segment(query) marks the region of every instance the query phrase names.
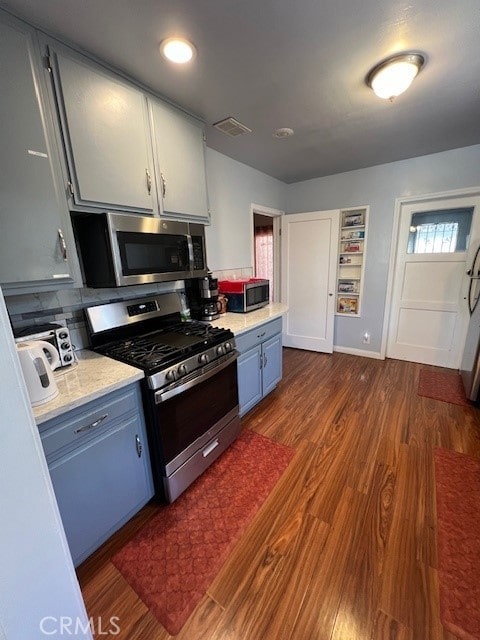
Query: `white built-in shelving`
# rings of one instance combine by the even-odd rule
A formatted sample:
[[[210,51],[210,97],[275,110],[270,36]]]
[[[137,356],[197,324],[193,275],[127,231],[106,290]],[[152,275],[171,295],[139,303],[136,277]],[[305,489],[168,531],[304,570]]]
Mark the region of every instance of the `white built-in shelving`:
[[[365,262],[367,233],[368,206],[363,206],[346,209],[342,209],[340,213],[340,233],[337,274],[336,309],[336,314],[344,316],[359,317],[361,313]]]

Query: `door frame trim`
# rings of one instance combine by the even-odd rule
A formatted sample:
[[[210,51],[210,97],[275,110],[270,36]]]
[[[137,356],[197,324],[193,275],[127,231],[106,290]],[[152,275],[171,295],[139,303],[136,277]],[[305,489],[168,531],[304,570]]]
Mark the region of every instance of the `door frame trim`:
[[[250,204],[250,218],[251,258],[252,272],[254,272],[255,266],[254,243],[254,213],[265,215],[272,218],[273,222],[273,256],[274,262],[273,266],[274,276],[274,283],[273,298],[275,302],[280,302],[281,298],[281,236],[280,232],[281,226],[281,216],[285,215],[285,211],[254,203]]]
[[[453,190],[415,195],[417,196],[401,197],[395,199],[393,226],[391,240],[391,245],[387,284],[387,288],[385,302],[385,307],[380,354],[381,358],[385,360],[393,299],[393,287],[398,250],[399,231],[400,227],[402,206],[430,201],[441,200],[452,198],[473,197],[480,197],[480,186]]]

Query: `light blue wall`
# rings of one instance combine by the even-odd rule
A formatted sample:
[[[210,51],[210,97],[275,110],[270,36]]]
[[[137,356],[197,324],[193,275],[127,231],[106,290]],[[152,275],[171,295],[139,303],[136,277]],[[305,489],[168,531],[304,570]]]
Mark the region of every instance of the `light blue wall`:
[[[210,269],[216,271],[252,267],[252,249],[253,245],[250,208],[252,203],[282,210],[285,208],[287,185],[284,183],[218,152],[207,148],[207,174],[212,226],[207,228],[207,253]]]
[[[395,198],[480,186],[480,144],[449,151],[297,183],[287,186],[287,213],[335,209],[360,205],[370,205],[370,212],[363,301],[361,318],[346,318],[336,317],[334,345],[380,352],[392,234]],[[366,331],[370,332],[372,339],[370,345],[362,345],[362,334]]]

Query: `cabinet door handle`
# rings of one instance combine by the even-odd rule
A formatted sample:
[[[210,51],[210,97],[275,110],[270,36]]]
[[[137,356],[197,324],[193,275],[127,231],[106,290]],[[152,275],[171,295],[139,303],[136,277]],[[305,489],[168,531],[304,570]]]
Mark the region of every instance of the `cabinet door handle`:
[[[64,235],[62,229],[58,228],[58,235],[60,242],[62,253],[63,260],[66,262],[67,260],[67,248]]]
[[[80,427],[73,432],[76,434],[81,433],[97,427],[108,417],[108,413],[103,415],[91,424]]]
[[[259,365],[260,371],[263,367],[263,357],[261,352],[260,351],[259,358]]]
[[[267,361],[267,356],[268,355],[264,354],[263,367],[266,368],[268,360]]]
[[[150,172],[147,167],[145,171],[146,173],[146,180],[148,195],[150,195],[151,194],[152,180]]]
[[[162,198],[164,199],[166,195],[166,180],[164,175],[162,171],[161,173],[162,189]]]
[[[137,456],[140,458],[142,454],[143,447],[140,439],[138,435],[137,433],[135,437],[136,445]]]

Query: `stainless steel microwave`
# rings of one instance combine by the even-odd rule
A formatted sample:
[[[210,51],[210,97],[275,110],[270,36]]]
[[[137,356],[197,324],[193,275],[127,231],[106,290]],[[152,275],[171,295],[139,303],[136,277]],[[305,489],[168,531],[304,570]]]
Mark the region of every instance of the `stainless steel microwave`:
[[[269,304],[270,291],[268,279],[256,278],[252,278],[232,280],[220,280],[218,283],[218,290],[227,297],[227,305],[228,311],[240,313],[244,313],[258,309]]]
[[[204,225],[200,224],[172,221],[147,216],[112,213],[108,212],[99,214],[77,215],[73,218],[74,229],[80,252],[86,285],[94,288],[113,287],[178,280],[194,277],[202,277],[207,275]]]

